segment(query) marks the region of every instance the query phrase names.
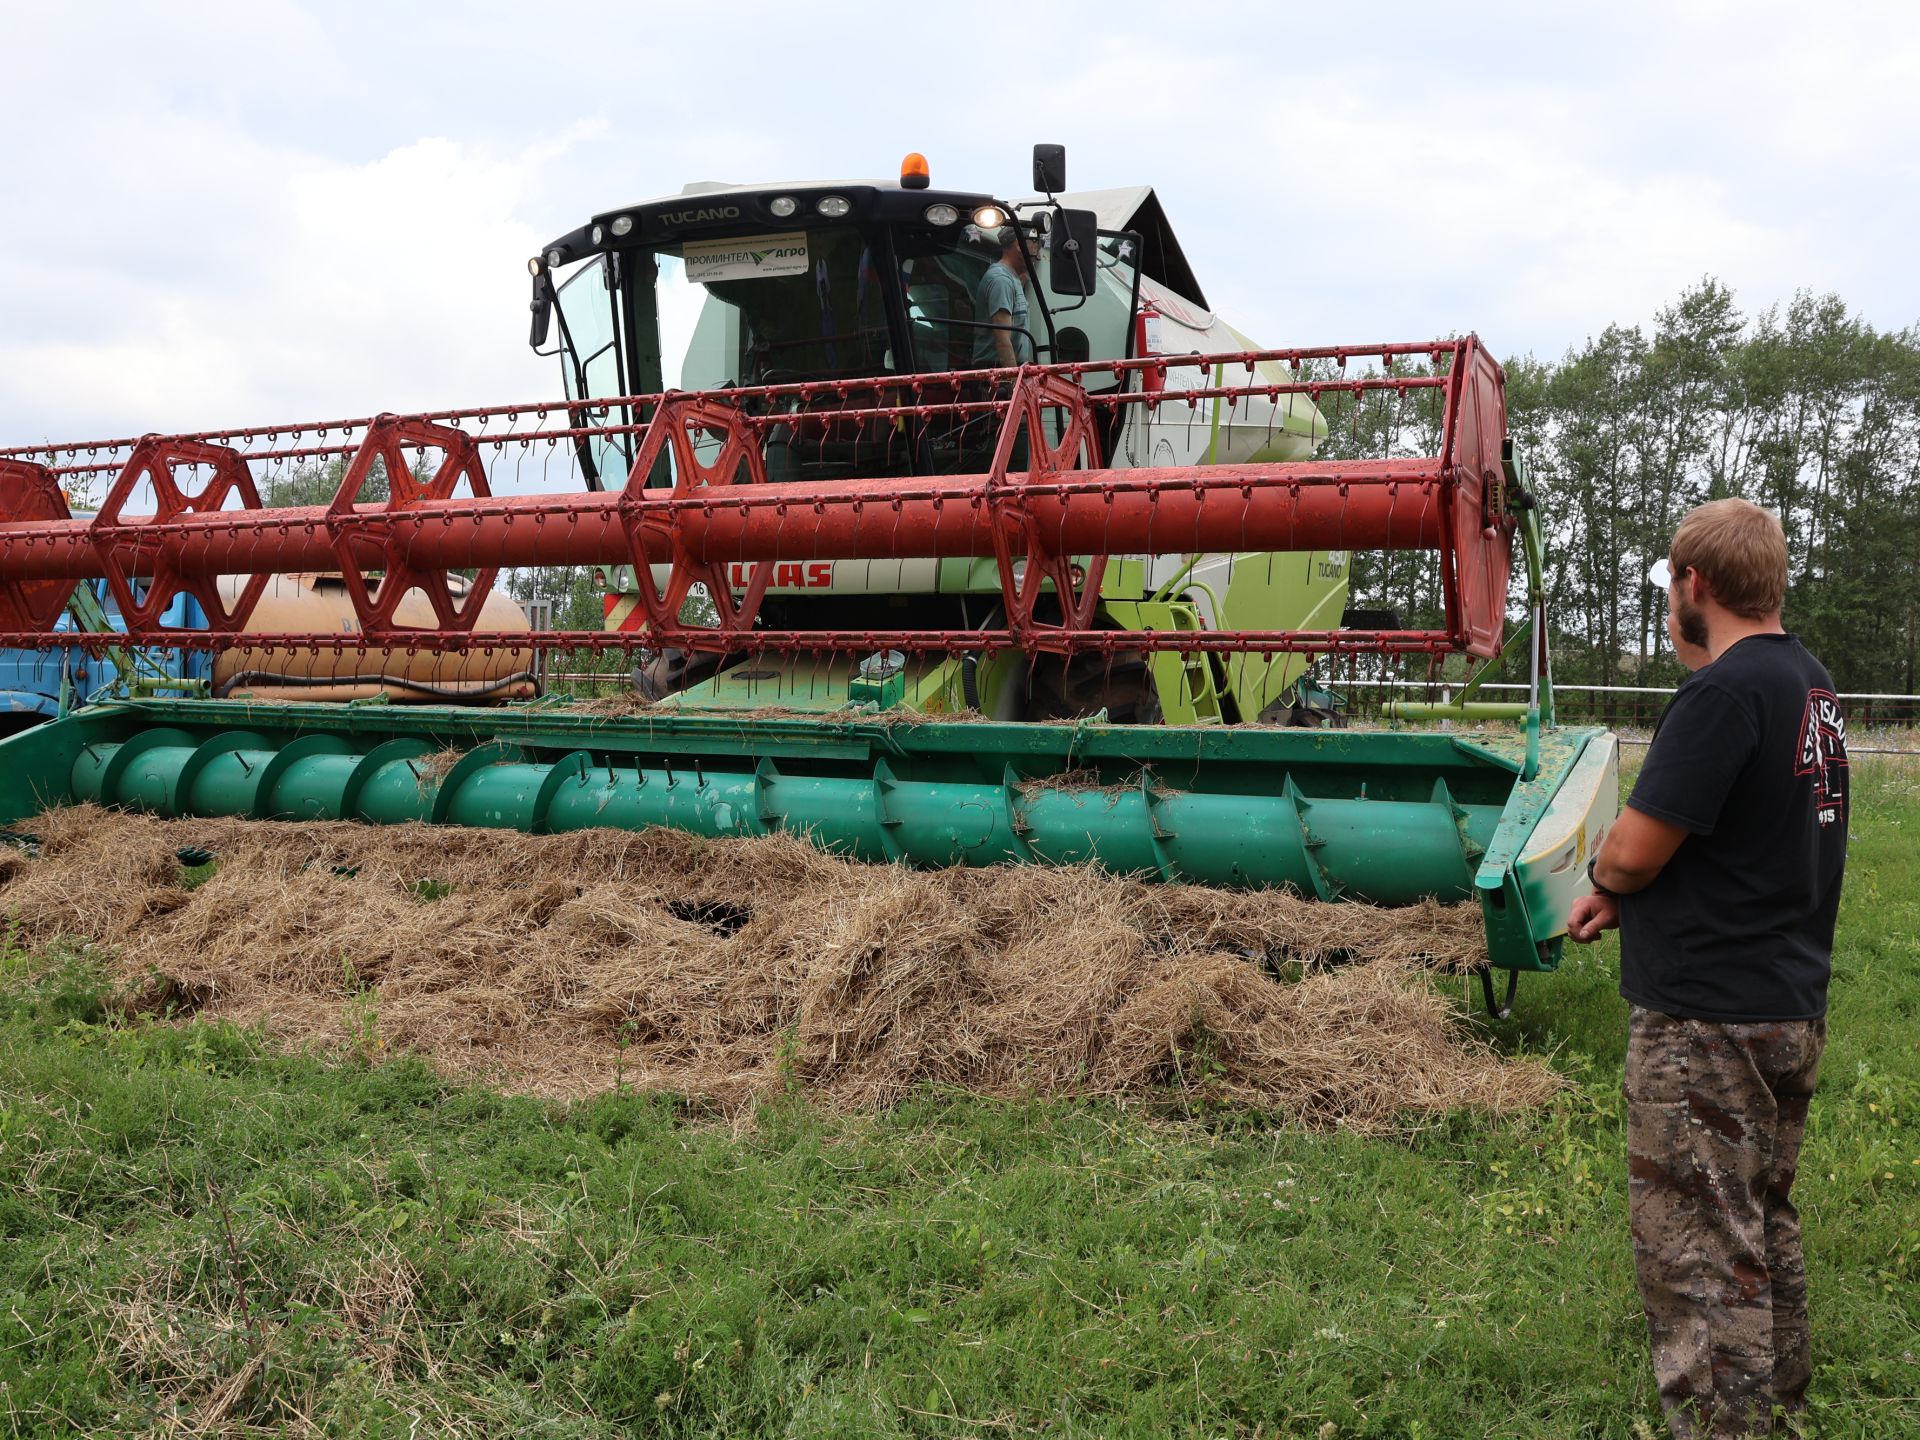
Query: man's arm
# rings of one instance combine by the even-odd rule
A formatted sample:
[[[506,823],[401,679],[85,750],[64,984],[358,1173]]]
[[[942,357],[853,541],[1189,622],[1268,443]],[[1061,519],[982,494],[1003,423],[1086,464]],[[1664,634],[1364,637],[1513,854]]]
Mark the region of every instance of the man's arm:
[[[1593,864],[1593,876],[1603,889],[1577,898],[1569,916],[1568,937],[1582,944],[1591,943],[1604,931],[1619,924],[1618,896],[1642,890],[1654,880],[1690,832],[1683,827],[1649,816],[1628,804],[1609,831]]]
[[[989,317],[989,323],[994,326],[994,341],[1000,366],[1010,368],[1018,365],[1014,341],[1012,313],[1003,308],[993,312]]]
[[[1602,887],[1616,894],[1636,893],[1651,884],[1690,833],[1685,827],[1649,816],[1628,803],[1603,841],[1594,866],[1594,876]]]

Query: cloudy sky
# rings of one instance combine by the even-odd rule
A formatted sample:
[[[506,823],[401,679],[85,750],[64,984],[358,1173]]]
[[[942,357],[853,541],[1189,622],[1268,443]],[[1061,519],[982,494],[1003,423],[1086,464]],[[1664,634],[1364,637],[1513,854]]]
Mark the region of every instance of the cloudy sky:
[[[1024,194],[1033,140],[1065,142],[1074,187],[1155,184],[1215,305],[1241,329],[1267,344],[1362,342],[1477,330],[1501,353],[1559,354],[1612,321],[1646,322],[1687,284],[1712,272],[1754,310],[1807,290],[1834,291],[1883,329],[1920,322],[1920,6],[1739,3],[1228,5],[1089,3],[1040,6],[584,3],[568,6],[195,0],[150,5],[7,0],[0,128],[0,444],[539,398],[558,391],[557,374],[525,350],[525,257],[594,212],[702,180],[888,176],[908,148],[929,154],[936,184]]]

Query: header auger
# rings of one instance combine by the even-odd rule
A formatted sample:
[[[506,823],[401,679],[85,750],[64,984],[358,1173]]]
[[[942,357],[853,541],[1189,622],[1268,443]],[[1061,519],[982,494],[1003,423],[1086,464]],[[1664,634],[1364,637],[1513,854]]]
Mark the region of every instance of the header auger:
[[[463,824],[539,831],[667,825],[715,836],[791,832],[859,858],[921,865],[1090,862],[1167,881],[1291,889],[1324,900],[1479,900],[1492,964],[1515,972],[1557,965],[1568,908],[1616,802],[1611,736],[1553,727],[1538,538],[1522,464],[1506,443],[1502,370],[1476,339],[1294,350],[1257,350],[1207,311],[1150,192],[1105,192],[1035,228],[989,197],[917,186],[725,188],[598,218],[535,261],[536,343],[558,313],[568,396],[543,403],[0,451],[0,646],[56,653],[123,647],[279,655],[278,668],[332,676],[379,655],[523,657],[539,649],[629,654],[653,707],[618,716],[541,702],[490,709],[123,698],[89,706],[0,744],[0,823],[80,800],[187,815]],[[1526,653],[1535,683],[1520,733],[1301,729],[1310,657],[1510,658]],[[482,608],[496,575],[538,566],[588,567],[609,577],[606,628],[493,629]],[[1330,395],[1432,404],[1438,447],[1420,458],[1314,459]],[[1442,604],[1432,626],[1342,610],[1354,550],[1430,552]],[[1051,270],[1023,355],[970,287],[995,252],[1013,275]],[[679,266],[707,295],[679,377],[710,382],[677,392],[663,369],[661,276]],[[345,595],[338,616],[306,630],[261,625],[283,581],[332,575]],[[339,477],[326,504],[267,509],[264,478],[298,465]],[[74,595],[105,591],[125,635],[60,628]],[[1515,537],[1526,557],[1529,619],[1505,633]],[[91,517],[72,516],[61,487],[92,479],[106,495]],[[978,365],[989,344],[1024,363]],[[759,248],[699,237],[766,234]]]

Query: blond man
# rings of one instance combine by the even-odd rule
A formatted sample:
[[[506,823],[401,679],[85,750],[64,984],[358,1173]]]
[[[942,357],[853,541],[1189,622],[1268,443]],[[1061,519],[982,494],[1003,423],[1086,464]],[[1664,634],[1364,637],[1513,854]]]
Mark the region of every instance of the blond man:
[[[1776,1418],[1803,1410],[1810,1366],[1806,1284],[1792,1184],[1826,1033],[1827,986],[1846,849],[1848,778],[1843,721],[1828,672],[1781,624],[1788,552],[1778,519],[1750,501],[1726,498],[1691,510],[1649,578],[1668,589],[1667,631],[1690,674],[1662,716],[1634,791],[1588,869],[1594,892],[1575,903],[1569,934],[1585,943],[1618,924],[1622,938],[1621,992],[1631,1005],[1626,1077],[1630,1203],[1637,1278],[1646,1309],[1660,1399],[1675,1437],[1772,1435]]]

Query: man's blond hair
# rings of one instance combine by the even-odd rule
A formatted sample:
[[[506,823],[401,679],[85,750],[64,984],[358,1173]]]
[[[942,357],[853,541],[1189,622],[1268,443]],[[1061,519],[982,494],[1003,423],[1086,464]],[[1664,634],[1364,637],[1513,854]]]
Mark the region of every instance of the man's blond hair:
[[[1701,504],[1684,516],[1670,544],[1669,562],[1675,577],[1690,569],[1700,573],[1717,602],[1736,615],[1752,619],[1767,619],[1782,609],[1788,582],[1788,551],[1781,523],[1773,512],[1742,498],[1727,498]]]

